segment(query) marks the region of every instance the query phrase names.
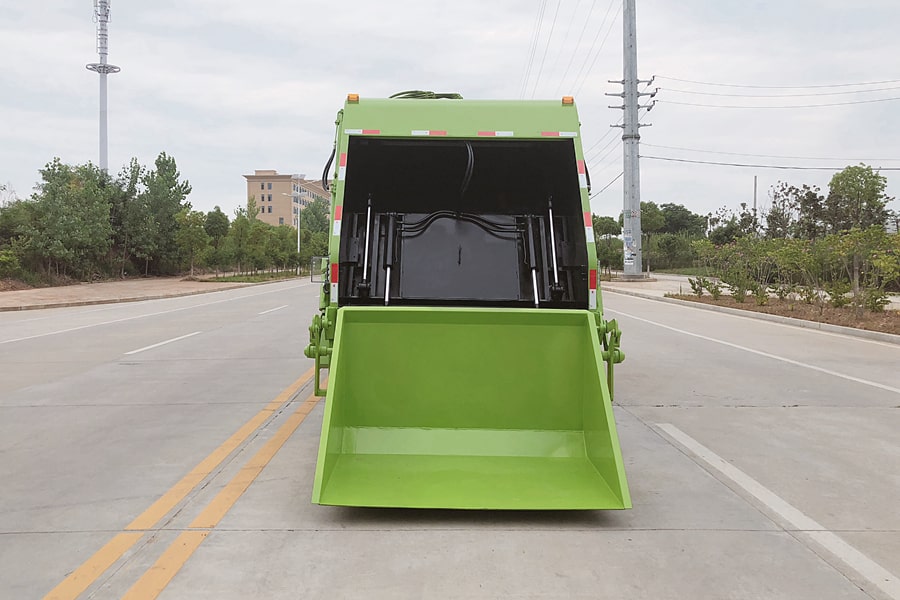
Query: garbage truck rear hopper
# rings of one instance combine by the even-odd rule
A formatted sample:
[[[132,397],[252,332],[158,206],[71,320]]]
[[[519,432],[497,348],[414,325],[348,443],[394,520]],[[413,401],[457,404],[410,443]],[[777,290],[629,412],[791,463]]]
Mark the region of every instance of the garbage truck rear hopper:
[[[617,324],[603,318],[585,165],[576,108],[570,97],[559,101],[494,101],[416,98],[368,99],[351,95],[338,115],[332,178],[332,230],[320,313],[313,318],[306,355],[316,360],[316,392],[326,398],[312,502],[348,506],[481,509],[623,509],[631,506],[612,408],[613,366],[623,360]],[[327,391],[321,388],[320,371],[329,368]]]

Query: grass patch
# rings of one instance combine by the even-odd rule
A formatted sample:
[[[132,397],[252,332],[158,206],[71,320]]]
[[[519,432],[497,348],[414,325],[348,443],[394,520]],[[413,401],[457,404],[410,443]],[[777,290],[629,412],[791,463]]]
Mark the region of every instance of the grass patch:
[[[296,271],[281,271],[279,272],[265,272],[253,274],[231,275],[207,278],[202,281],[210,282],[223,282],[246,283],[260,283],[284,279],[297,278]]]

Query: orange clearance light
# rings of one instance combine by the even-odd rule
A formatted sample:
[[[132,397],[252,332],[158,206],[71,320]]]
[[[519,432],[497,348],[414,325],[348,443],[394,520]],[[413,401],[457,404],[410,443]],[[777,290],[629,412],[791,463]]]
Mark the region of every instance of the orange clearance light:
[[[562,104],[565,105],[573,105],[574,103],[574,97],[572,96],[563,96],[562,99]]]
[[[350,93],[352,94],[348,94],[347,99],[348,102],[353,103],[358,103],[359,101],[359,96],[358,94]]]

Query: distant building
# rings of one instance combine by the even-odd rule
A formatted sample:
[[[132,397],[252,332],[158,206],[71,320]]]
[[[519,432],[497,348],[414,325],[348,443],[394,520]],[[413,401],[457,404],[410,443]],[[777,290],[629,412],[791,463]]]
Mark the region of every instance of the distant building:
[[[303,174],[280,174],[275,170],[255,170],[254,175],[243,175],[247,182],[247,198],[253,197],[259,210],[258,220],[277,226],[283,224],[296,227],[299,211],[318,198],[330,203],[330,193],[323,189],[320,182],[306,180]]]

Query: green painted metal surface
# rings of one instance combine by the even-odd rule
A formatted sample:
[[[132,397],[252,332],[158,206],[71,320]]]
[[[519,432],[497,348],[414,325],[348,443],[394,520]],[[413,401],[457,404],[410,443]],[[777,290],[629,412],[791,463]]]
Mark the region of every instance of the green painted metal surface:
[[[590,311],[472,308],[342,307],[338,313],[313,497],[315,503],[348,506],[483,509],[619,509],[631,507],[594,316]]]

